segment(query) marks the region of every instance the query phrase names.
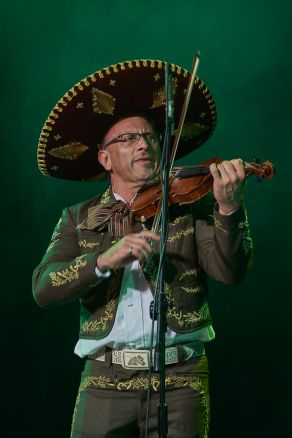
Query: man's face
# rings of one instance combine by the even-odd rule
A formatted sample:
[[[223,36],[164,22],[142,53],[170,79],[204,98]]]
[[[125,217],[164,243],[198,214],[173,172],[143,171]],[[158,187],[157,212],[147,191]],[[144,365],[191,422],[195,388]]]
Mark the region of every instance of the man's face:
[[[104,140],[105,145],[117,137],[124,134],[150,134],[149,137],[154,133],[156,140],[148,140],[141,136],[138,141],[132,143],[131,141],[117,141],[107,146],[99,152],[99,160],[106,170],[110,172],[112,184],[115,188],[115,183],[122,184],[133,183],[137,183],[137,186],[143,186],[149,180],[153,179],[158,173],[160,158],[160,149],[159,140],[151,125],[146,119],[137,116],[124,119],[116,123],[107,133]],[[120,138],[123,140],[128,137],[125,136]]]

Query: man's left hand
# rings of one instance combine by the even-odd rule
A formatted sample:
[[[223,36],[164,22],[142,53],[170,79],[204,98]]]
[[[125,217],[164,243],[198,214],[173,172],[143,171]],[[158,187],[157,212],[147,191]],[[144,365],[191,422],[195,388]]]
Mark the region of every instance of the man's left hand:
[[[214,196],[218,203],[219,213],[225,215],[229,214],[238,208],[242,202],[243,198],[243,193],[245,185],[246,174],[244,168],[243,163],[241,159],[234,159],[229,161],[224,161],[219,164],[212,163],[210,166],[210,172],[212,175],[214,180],[213,187]]]

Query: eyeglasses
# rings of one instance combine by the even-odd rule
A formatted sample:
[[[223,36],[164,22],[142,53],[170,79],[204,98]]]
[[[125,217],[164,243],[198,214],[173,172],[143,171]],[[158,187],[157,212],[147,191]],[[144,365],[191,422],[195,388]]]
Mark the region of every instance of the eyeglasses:
[[[116,143],[121,142],[125,143],[130,146],[131,145],[136,145],[139,141],[141,137],[144,139],[147,144],[152,145],[159,142],[159,137],[157,134],[149,132],[146,132],[142,133],[129,133],[121,134],[102,146],[103,148],[104,149],[110,145]]]

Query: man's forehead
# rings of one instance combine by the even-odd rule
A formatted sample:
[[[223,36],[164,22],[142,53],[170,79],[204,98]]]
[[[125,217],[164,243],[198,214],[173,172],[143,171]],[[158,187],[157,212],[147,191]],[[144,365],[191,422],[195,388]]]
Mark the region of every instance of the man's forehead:
[[[107,132],[105,137],[107,138],[112,135],[118,135],[123,133],[125,129],[129,132],[143,131],[148,130],[152,131],[153,130],[150,122],[146,119],[141,116],[133,116],[135,117],[131,117],[125,118],[119,121],[112,126]]]

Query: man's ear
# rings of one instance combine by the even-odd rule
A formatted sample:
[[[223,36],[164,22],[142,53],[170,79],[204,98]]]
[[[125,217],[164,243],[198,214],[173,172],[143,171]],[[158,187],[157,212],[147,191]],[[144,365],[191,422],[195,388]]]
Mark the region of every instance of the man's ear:
[[[111,160],[110,153],[106,150],[102,149],[98,151],[98,159],[100,163],[104,168],[107,172],[111,171],[112,166],[111,165]]]

